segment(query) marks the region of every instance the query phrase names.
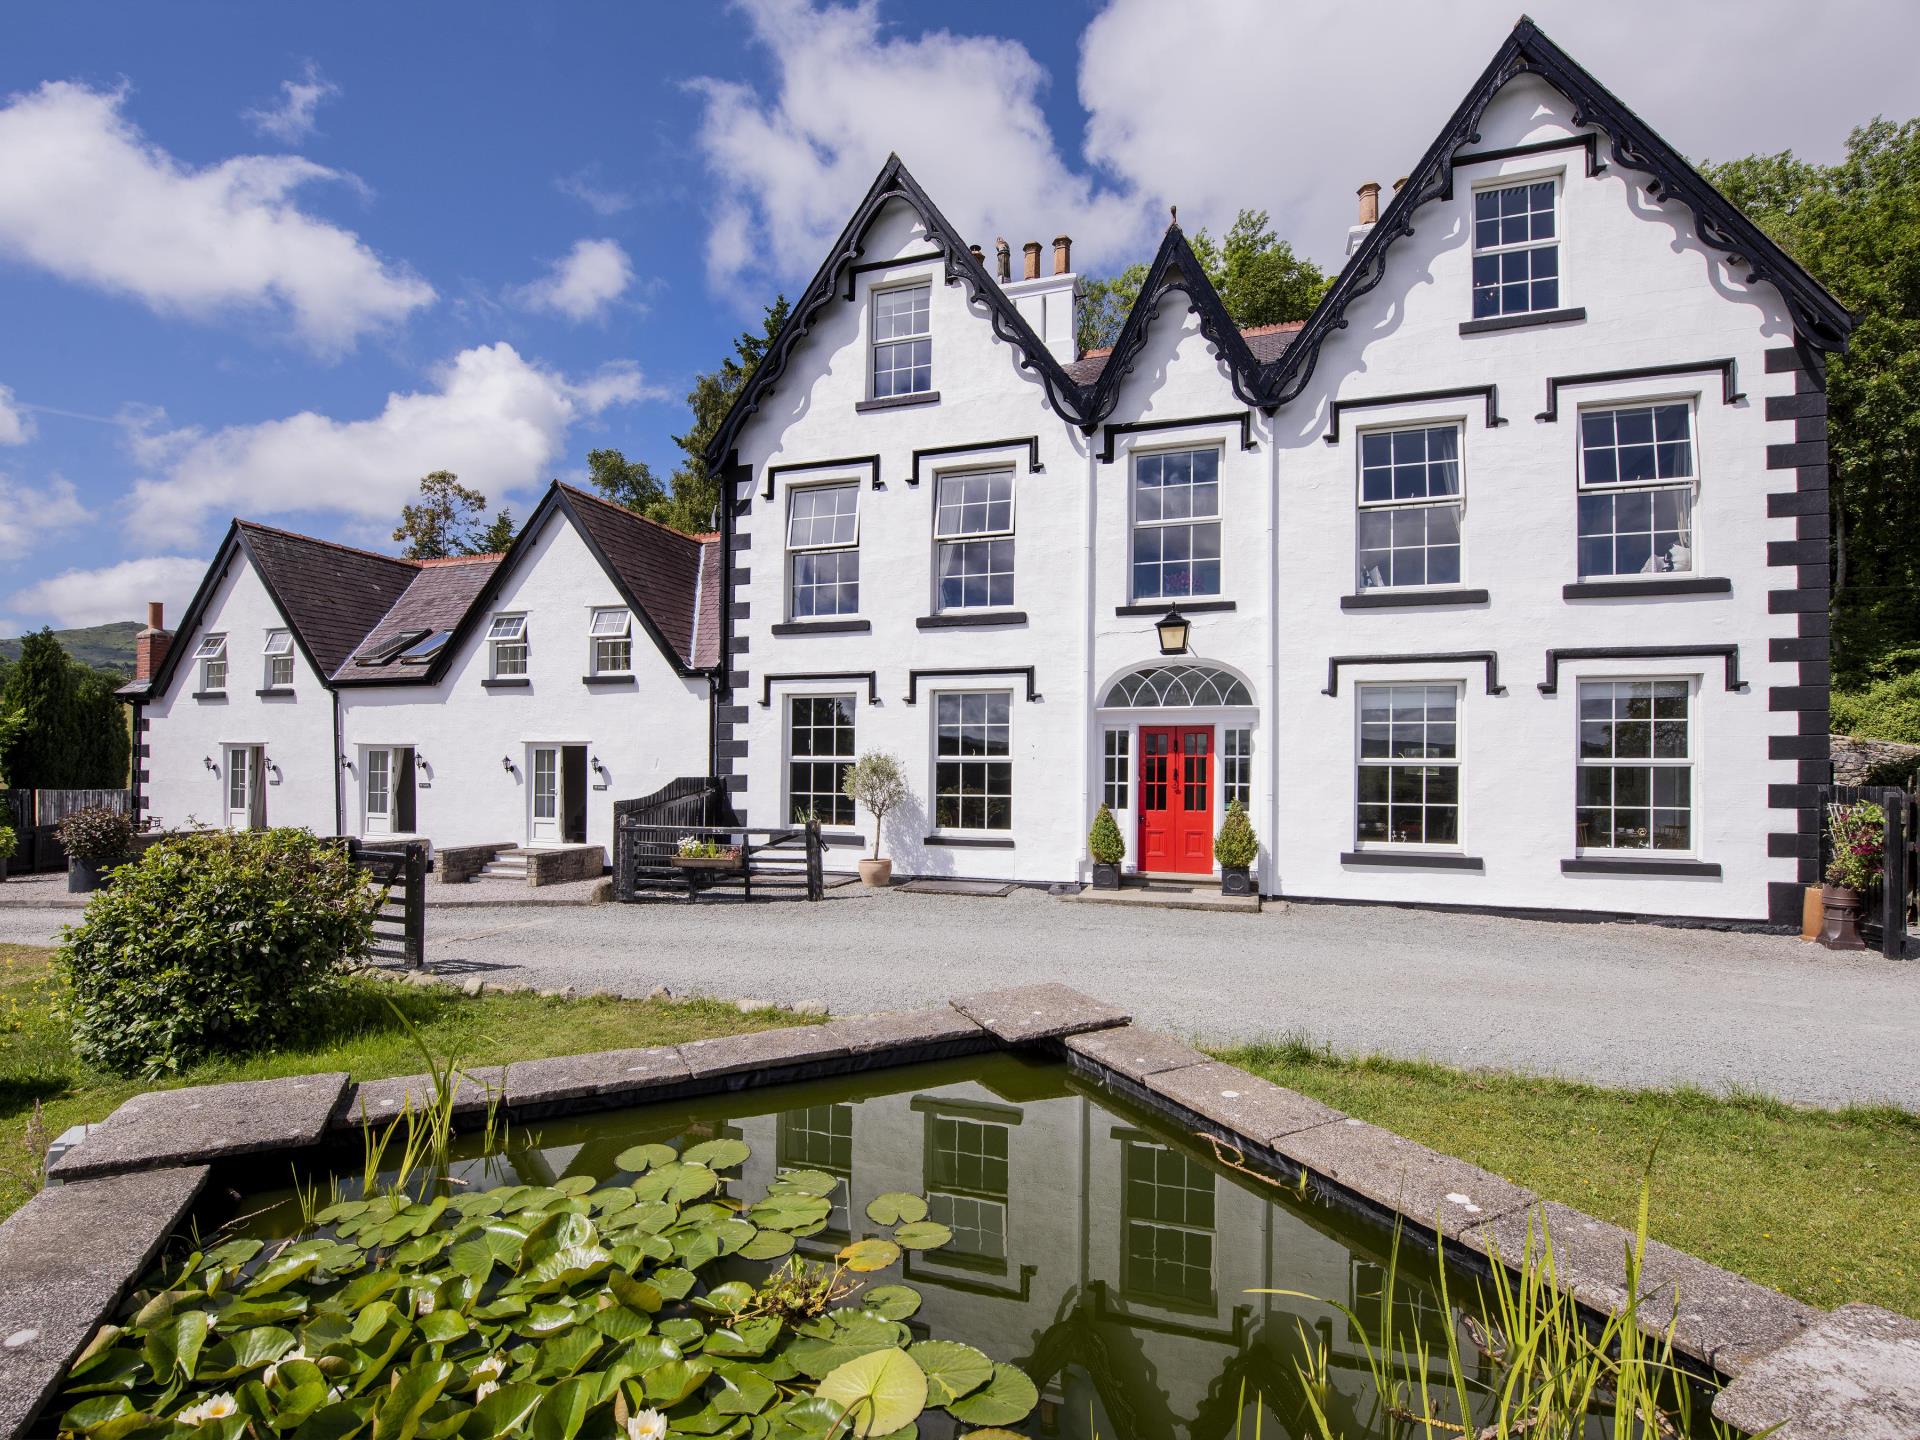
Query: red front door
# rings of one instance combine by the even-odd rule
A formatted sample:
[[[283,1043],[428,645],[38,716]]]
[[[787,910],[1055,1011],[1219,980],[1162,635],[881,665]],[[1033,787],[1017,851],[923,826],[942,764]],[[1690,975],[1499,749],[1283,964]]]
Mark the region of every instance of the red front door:
[[[1212,842],[1213,733],[1211,727],[1142,727],[1141,734],[1141,802],[1140,869],[1151,872],[1207,874],[1213,869]]]

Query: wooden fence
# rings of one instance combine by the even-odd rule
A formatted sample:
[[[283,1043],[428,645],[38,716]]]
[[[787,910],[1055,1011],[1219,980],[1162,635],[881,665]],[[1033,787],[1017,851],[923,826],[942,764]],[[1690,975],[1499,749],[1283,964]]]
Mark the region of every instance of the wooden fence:
[[[424,967],[425,887],[429,864],[428,843],[421,840],[371,846],[349,836],[345,841],[350,860],[387,888],[385,902],[375,918],[372,958],[398,960],[415,969]]]
[[[819,825],[751,831],[740,824],[720,780],[712,777],[682,777],[649,796],[618,802],[614,808],[614,898],[628,902],[667,895],[691,895],[688,874],[672,860],[681,838],[691,835],[714,839],[744,852],[740,871],[697,876],[693,884],[702,888],[737,885],[749,899],[757,886],[765,894],[798,894],[815,901],[825,894]]]
[[[1827,804],[1848,804],[1865,801],[1880,805],[1886,817],[1881,882],[1877,892],[1865,901],[1861,930],[1866,943],[1891,959],[1920,958],[1920,795],[1897,787],[1836,785],[1825,788]],[[1822,830],[1822,869],[1831,859],[1831,833]]]
[[[132,792],[122,789],[29,790],[13,789],[0,791],[0,821],[14,829],[18,844],[15,856],[8,863],[9,870],[19,873],[65,870],[68,859],[53,833],[59,822],[79,809],[98,806],[130,814]]]

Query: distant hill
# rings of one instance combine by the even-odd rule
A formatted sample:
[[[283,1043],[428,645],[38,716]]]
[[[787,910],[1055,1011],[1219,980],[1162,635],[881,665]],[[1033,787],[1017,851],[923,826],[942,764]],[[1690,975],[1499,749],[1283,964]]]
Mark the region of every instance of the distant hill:
[[[70,657],[87,666],[131,677],[134,667],[135,637],[143,627],[139,622],[123,621],[88,627],[53,631],[53,635]],[[15,660],[20,655],[21,643],[20,638],[0,639],[0,659]]]

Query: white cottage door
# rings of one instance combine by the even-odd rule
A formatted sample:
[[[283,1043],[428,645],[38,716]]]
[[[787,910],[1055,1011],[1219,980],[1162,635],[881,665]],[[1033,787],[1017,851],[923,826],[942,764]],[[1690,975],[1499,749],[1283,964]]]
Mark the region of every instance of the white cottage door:
[[[559,747],[539,746],[532,749],[529,842],[535,845],[558,843],[560,839],[559,818]]]
[[[255,752],[252,747],[232,746],[227,748],[227,827],[234,830],[247,830],[254,827],[254,793],[258,778],[254,764]]]
[[[365,832],[368,836],[393,834],[392,801],[392,750],[382,748],[366,751],[365,800]]]

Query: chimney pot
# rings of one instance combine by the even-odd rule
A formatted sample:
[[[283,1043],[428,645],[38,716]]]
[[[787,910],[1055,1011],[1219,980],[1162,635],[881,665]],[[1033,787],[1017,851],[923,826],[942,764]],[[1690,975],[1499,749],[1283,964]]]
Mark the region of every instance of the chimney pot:
[[[996,237],[995,255],[996,259],[996,279],[1004,284],[1010,281],[1010,245],[1004,237]]]
[[[969,245],[969,252],[976,262],[984,263],[984,255],[982,247],[979,244],[975,243]]]
[[[1030,280],[1039,278],[1041,246],[1038,241],[1028,241],[1023,246],[1024,268],[1023,279]]]
[[[1398,194],[1407,182],[1408,176],[1401,176],[1395,180],[1392,187],[1395,194]]]
[[[1380,185],[1376,182],[1369,181],[1362,184],[1357,191],[1359,200],[1358,221],[1359,225],[1370,225],[1376,223],[1378,219]]]
[[[1071,272],[1071,261],[1070,256],[1071,238],[1065,235],[1059,235],[1053,239],[1053,274],[1064,275]]]
[[[164,629],[164,602],[147,602],[147,628],[156,631]]]

